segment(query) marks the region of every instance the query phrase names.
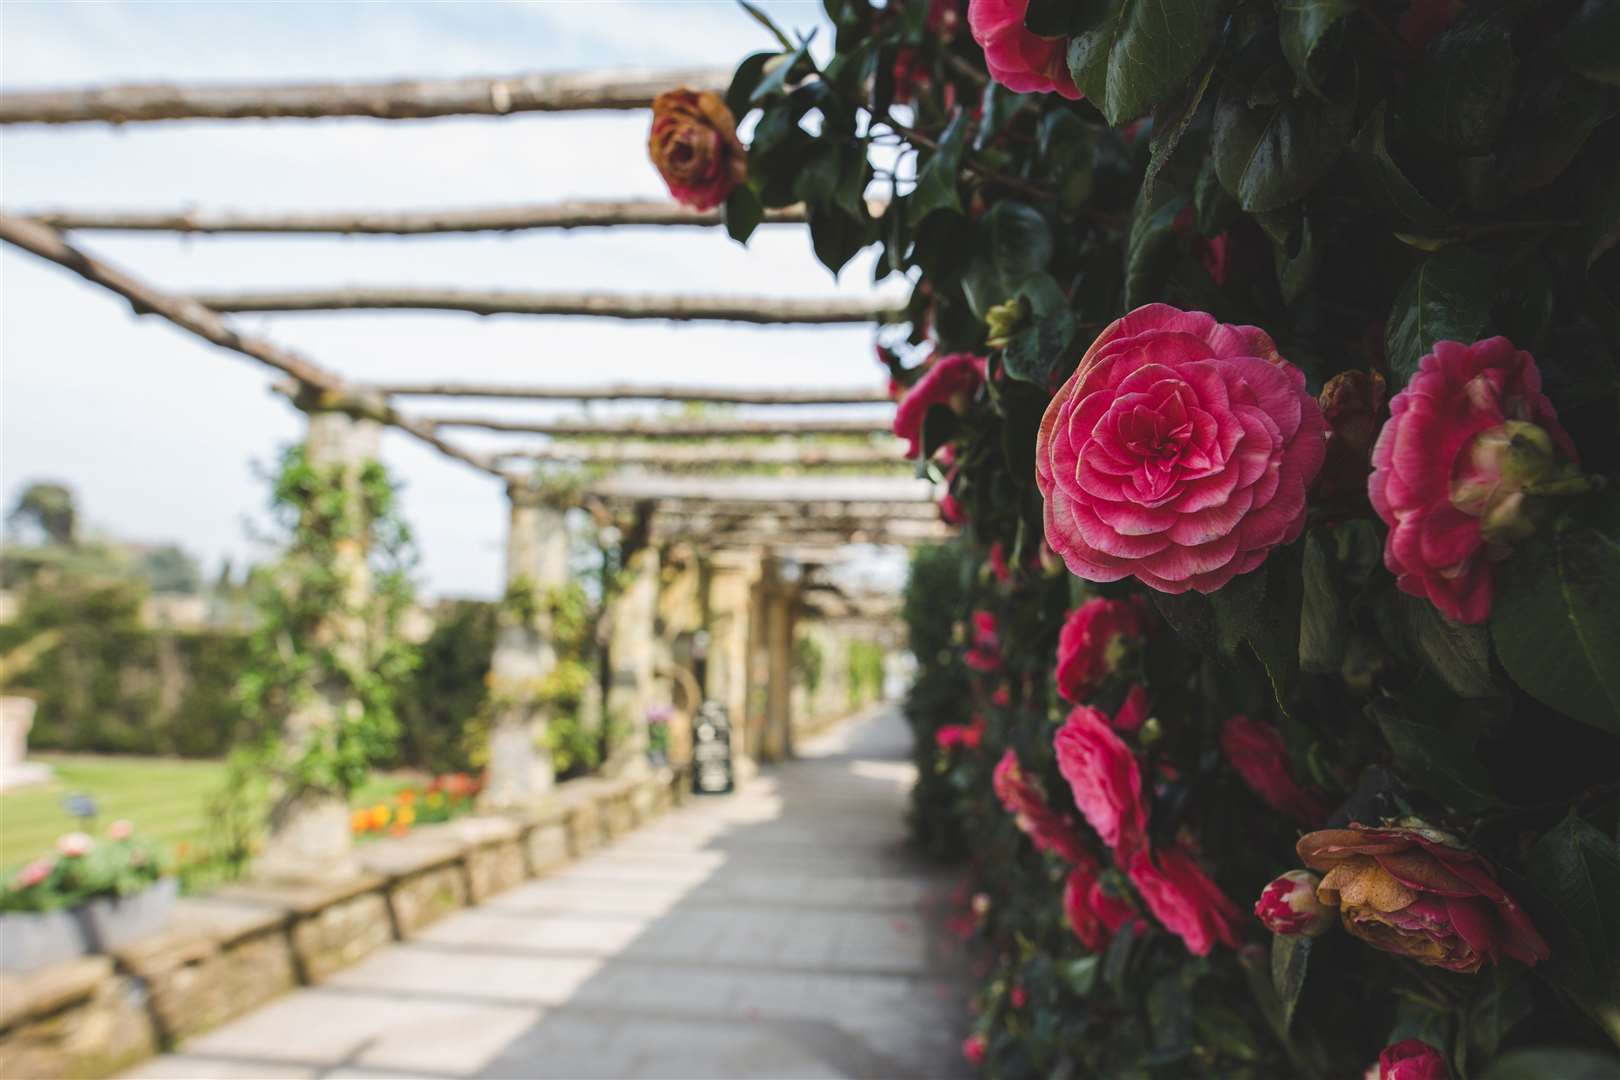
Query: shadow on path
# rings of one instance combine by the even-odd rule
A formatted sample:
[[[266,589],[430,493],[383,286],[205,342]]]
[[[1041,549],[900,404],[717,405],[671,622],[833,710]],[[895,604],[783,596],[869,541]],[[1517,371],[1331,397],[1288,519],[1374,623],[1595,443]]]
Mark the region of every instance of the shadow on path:
[[[149,1078],[399,1077],[948,1078],[966,1074],[958,1049],[968,1023],[959,945],[943,931],[951,882],[905,847],[904,812],[911,779],[908,733],[895,708],[886,707],[808,743],[801,758],[767,773],[733,796],[701,799],[550,877],[531,881],[440,921],[409,942],[390,945],[317,987],[302,989],[202,1037],[130,1075]]]

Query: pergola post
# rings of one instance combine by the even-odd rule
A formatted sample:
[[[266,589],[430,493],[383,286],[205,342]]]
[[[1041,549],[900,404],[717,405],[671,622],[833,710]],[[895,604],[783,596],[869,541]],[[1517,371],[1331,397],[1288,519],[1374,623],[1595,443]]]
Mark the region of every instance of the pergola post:
[[[624,733],[607,766],[609,772],[620,775],[637,773],[648,768],[649,733],[647,712],[651,707],[658,652],[657,615],[660,580],[660,551],[651,541],[630,552],[625,561],[623,591],[614,599],[609,640],[609,683],[604,712],[610,723],[617,722]]]
[[[758,556],[750,552],[732,550],[715,552],[710,560],[709,591],[709,641],[706,663],[706,695],[725,706],[732,725],[732,750],[737,763],[746,772],[746,764],[757,749],[748,739],[747,722],[751,625],[754,586],[761,570]]]
[[[763,584],[764,643],[766,652],[765,689],[765,728],[760,753],[762,761],[782,762],[792,754],[791,701],[793,669],[793,645],[798,593],[797,582],[786,579],[783,564],[773,559]]]
[[[346,801],[343,792],[301,786],[288,788],[277,795],[270,810],[270,833],[254,868],[260,878],[285,881],[330,880],[356,873]],[[341,411],[309,411],[305,450],[308,462],[319,470],[340,469],[352,514],[363,513],[359,487],[363,466],[379,457],[380,425]],[[363,665],[368,631],[363,614],[372,585],[368,559],[368,530],[359,522],[350,539],[338,542],[332,569],[344,582],[344,612],[330,616],[316,631],[314,637],[330,643],[351,662]],[[327,685],[317,685],[312,696],[289,713],[282,728],[286,753],[296,756],[320,730],[362,706],[350,694]]]
[[[506,597],[499,614],[490,678],[495,711],[489,735],[487,776],[482,802],[487,809],[499,811],[525,810],[554,786],[554,772],[550,752],[543,747],[547,718],[536,700],[539,684],[557,663],[545,608],[546,593],[566,583],[568,546],[564,511],[545,502],[535,490],[515,483],[509,486],[509,523],[506,566]]]

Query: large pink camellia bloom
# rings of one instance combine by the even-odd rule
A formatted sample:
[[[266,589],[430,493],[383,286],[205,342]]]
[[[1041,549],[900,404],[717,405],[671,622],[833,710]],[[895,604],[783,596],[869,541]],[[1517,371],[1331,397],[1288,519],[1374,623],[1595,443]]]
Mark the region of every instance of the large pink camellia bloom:
[[[1071,787],[1077,807],[1122,864],[1144,841],[1148,814],[1142,800],[1139,765],[1129,747],[1113,732],[1107,715],[1095,708],[1083,705],[1073,709],[1053,740],[1060,771]]]
[[[1380,432],[1372,454],[1373,471],[1368,489],[1372,506],[1389,527],[1384,560],[1403,592],[1428,599],[1444,614],[1461,623],[1478,623],[1489,615],[1493,598],[1494,566],[1530,528],[1522,512],[1524,486],[1554,467],[1554,448],[1572,463],[1578,454],[1545,395],[1534,359],[1501,336],[1468,345],[1442,340],[1421,360],[1418,372],[1390,404],[1391,416]]]
[[[1325,458],[1326,424],[1301,372],[1282,358],[1270,338],[1258,328],[1217,323],[1212,316],[1152,303],[1108,325],[1046,409],[1037,439],[1037,482],[1045,501],[1045,537],[1074,574],[1092,581],[1111,581],[1131,576],[1162,592],[1212,591],[1260,565],[1273,547],[1296,540],[1305,525],[1306,491]]]
[[[1072,101],[1083,97],[1074,82],[1067,63],[1067,38],[1047,39],[1025,30],[1024,19],[1029,0],[969,0],[968,20],[972,36],[983,50],[990,75],[997,82],[1018,93],[1056,93]]]
[[[917,457],[921,449],[922,427],[929,408],[940,404],[959,414],[965,411],[973,395],[984,381],[987,359],[969,354],[950,354],[935,361],[899,402],[893,422],[894,435],[908,441],[908,457]]]
[[[1208,955],[1216,940],[1234,949],[1237,945],[1236,929],[1242,918],[1241,913],[1187,853],[1178,847],[1160,852],[1156,858],[1145,851],[1138,852],[1130,862],[1128,875],[1151,913],[1171,932],[1181,937],[1190,952],[1199,956]]]

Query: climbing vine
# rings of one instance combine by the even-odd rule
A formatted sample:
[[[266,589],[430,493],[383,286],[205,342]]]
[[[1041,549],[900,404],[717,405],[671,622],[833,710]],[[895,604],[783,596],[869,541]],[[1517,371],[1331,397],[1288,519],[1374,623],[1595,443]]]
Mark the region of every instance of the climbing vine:
[[[409,527],[399,515],[396,486],[380,462],[368,461],[357,470],[312,462],[301,444],[285,450],[272,481],[271,513],[284,553],[277,563],[256,573],[250,587],[257,622],[250,638],[248,662],[238,684],[238,701],[249,718],[277,721],[266,725],[267,735],[240,753],[276,777],[289,795],[311,790],[345,795],[365,781],[373,762],[387,756],[399,735],[394,696],[418,662],[417,650],[400,635],[400,622],[414,596],[409,574],[415,559]],[[283,721],[302,713],[315,718],[290,739]]]

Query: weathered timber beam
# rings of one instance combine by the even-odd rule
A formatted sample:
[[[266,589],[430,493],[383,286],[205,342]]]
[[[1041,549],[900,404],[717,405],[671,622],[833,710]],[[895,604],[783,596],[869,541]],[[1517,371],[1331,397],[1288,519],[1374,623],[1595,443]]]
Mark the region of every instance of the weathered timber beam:
[[[419,417],[421,422],[436,428],[461,427],[497,432],[535,433],[560,437],[687,438],[828,435],[888,435],[892,431],[888,418],[850,420],[833,418],[764,420],[724,418],[694,420],[655,420],[635,419],[582,421],[568,420],[508,420],[484,417],[436,417]]]
[[[172,232],[191,234],[292,234],[419,235],[439,233],[500,232],[621,226],[710,227],[723,223],[719,211],[696,211],[669,200],[618,199],[614,200],[585,200],[516,206],[392,211],[364,210],[264,212],[217,210],[78,210],[66,208],[18,212],[23,216],[61,230]],[[765,224],[798,224],[807,221],[802,204],[765,211]]]
[[[883,387],[788,388],[784,389],[623,383],[585,386],[545,386],[475,383],[383,383],[368,385],[368,389],[387,396],[469,397],[553,401],[617,401],[646,400],[763,405],[816,405],[889,403],[891,399]]]
[[[593,481],[587,491],[599,501],[638,501],[650,504],[669,499],[704,500],[755,504],[796,502],[901,503],[933,503],[938,497],[933,485],[926,480],[896,475],[842,475],[698,477],[618,474]]]
[[[654,499],[651,503],[655,513],[671,516],[717,516],[721,517],[758,516],[812,520],[819,518],[847,518],[867,520],[939,521],[939,513],[936,505],[930,502],[878,502],[859,500],[835,500],[790,502],[744,502],[724,500],[672,499]]]
[[[71,270],[87,280],[125,298],[137,314],[153,314],[217,346],[245,356],[288,375],[317,396],[320,407],[350,410],[408,432],[446,455],[485,471],[500,475],[488,461],[443,439],[432,427],[401,415],[385,402],[357,390],[335,373],[294,352],[260,338],[240,334],[214,311],[191,298],[164,292],[67,243],[57,232],[39,224],[0,214],[0,240]]]
[[[627,442],[555,442],[539,447],[494,455],[493,460],[500,463],[573,463],[584,465],[632,466],[666,470],[698,469],[715,467],[802,468],[897,467],[909,464],[899,443],[891,450],[879,446],[817,445],[788,440],[764,445],[673,445]]]
[[[0,124],[134,123],[151,121],[357,117],[397,120],[463,115],[504,115],[512,113],[643,109],[658,93],[680,86],[724,92],[732,76],[728,70],[695,69],[523,74],[499,78],[428,79],[361,83],[315,83],[252,85],[121,85],[0,95]]]
[[[224,312],[290,312],[380,310],[424,310],[461,311],[481,315],[510,314],[615,318],[631,320],[708,320],[766,324],[846,324],[880,322],[898,318],[901,313],[888,302],[871,298],[785,299],[762,297],[653,295],[427,288],[352,287],[327,290],[199,293],[195,298],[214,310]]]

